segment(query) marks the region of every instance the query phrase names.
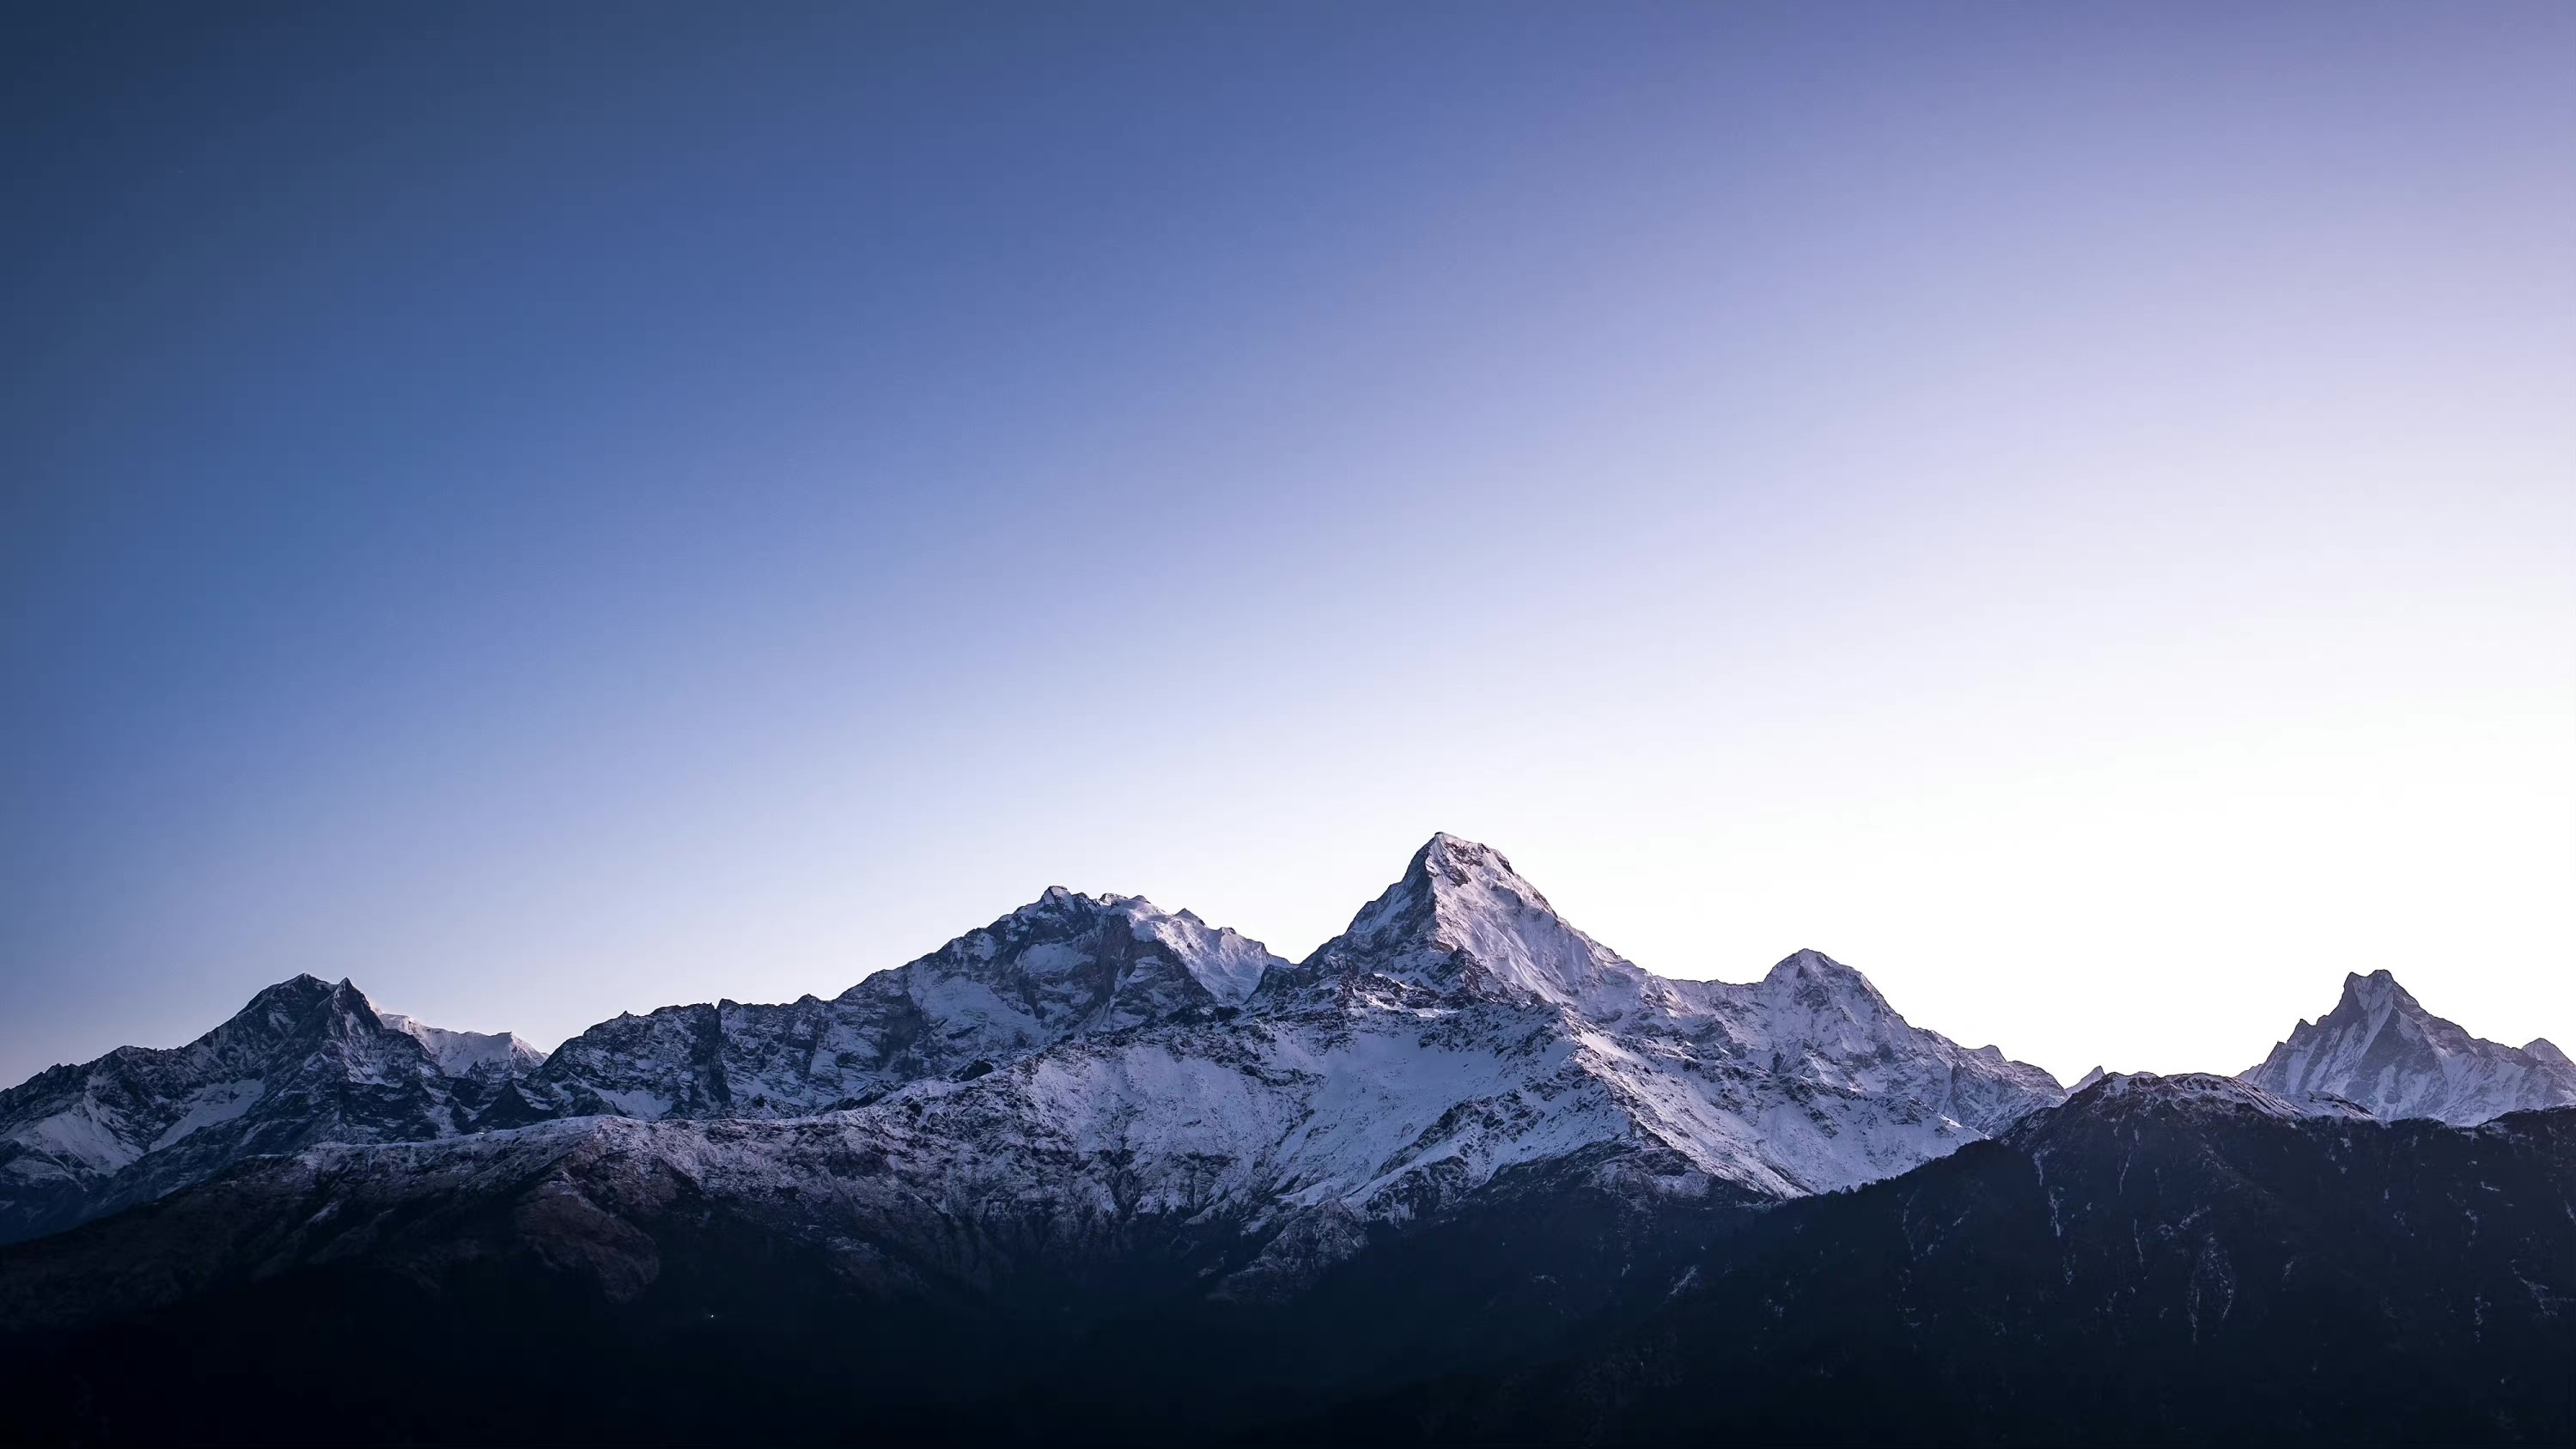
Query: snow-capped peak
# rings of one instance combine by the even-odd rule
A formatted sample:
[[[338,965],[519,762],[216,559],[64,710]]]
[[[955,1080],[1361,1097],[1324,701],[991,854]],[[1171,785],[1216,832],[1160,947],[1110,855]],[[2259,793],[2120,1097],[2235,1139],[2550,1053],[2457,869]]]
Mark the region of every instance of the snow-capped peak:
[[[1100,952],[1078,943],[1099,932],[1120,933],[1146,949],[1140,952],[1113,945],[1103,949],[1127,963],[1100,984],[1114,997],[1170,989],[1157,981],[1171,966],[1221,1004],[1238,1004],[1250,995],[1269,966],[1287,964],[1257,943],[1227,928],[1210,928],[1190,911],[1167,912],[1141,896],[1089,895],[1052,885],[1034,901],[905,969],[917,970],[937,961],[950,960],[974,976],[1022,977],[1034,982],[1078,978],[1087,983],[1100,972]],[[1094,1002],[1089,1009],[1120,1017],[1132,1014],[1111,1002]],[[988,971],[969,963],[992,963]]]
[[[2466,1126],[2511,1111],[2576,1103],[2576,1067],[2545,1040],[2520,1049],[2474,1037],[2456,1024],[2431,1014],[2384,969],[2366,975],[2348,974],[2335,1009],[2314,1023],[2303,1020],[2262,1062],[2241,1077],[2281,1097],[2331,1111],[2349,1103],[2381,1118],[2431,1117]]]
[[[1344,934],[1324,944],[1298,970],[1306,980],[1372,974],[1429,989],[1544,1001],[1602,1018],[1632,1007],[1651,976],[1561,919],[1543,895],[1492,848],[1444,833],[1435,835],[1415,854],[1400,880],[1358,913]]]
[[[1855,1020],[1872,1021],[1895,1015],[1893,1009],[1862,973],[1821,952],[1803,948],[1775,964],[1758,985],[1763,997],[1773,1001],[1795,1001],[1807,1005],[1810,1010],[1828,1010]]]
[[[0,1095],[0,1241],[61,1227],[200,1180],[246,1155],[293,1150],[317,1141],[356,1142],[439,1138],[465,1130],[512,1077],[534,1065],[538,1054],[508,1034],[453,1033],[377,1012],[354,983],[301,975],[262,989],[235,1015],[182,1048],[121,1048],[84,1065],[56,1067]]]

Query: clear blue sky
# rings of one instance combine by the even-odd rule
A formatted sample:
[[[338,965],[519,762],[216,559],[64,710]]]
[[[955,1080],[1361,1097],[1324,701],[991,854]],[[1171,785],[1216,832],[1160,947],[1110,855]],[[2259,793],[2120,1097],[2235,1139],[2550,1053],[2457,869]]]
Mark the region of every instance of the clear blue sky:
[[[1058,884],[1145,894],[1301,953],[1338,928],[1435,828],[1497,844],[1593,934],[1664,973],[1744,979],[1801,945],[1860,965],[1917,1021],[2054,1068],[2240,1069],[2356,971],[2388,966],[2432,1007],[2510,1041],[2576,1031],[2576,6],[629,6],[19,7],[0,52],[0,143],[14,218],[0,233],[0,1081],[127,1042],[175,1044],[293,972],[353,977],[388,1009],[550,1041],[624,1008],[834,992]]]

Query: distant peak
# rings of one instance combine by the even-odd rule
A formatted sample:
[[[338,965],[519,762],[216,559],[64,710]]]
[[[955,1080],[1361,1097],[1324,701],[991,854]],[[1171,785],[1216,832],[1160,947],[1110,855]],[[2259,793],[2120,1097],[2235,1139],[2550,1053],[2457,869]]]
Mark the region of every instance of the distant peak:
[[[2143,1072],[2107,1075],[2082,1098],[2085,1106],[2114,1111],[2134,1105],[2152,1105],[2191,1110],[2246,1112],[2283,1120],[2295,1120],[2307,1114],[2278,1095],[2240,1079],[2205,1073],[2158,1074]]]
[[[2102,1066],[2096,1065],[2076,1081],[2070,1089],[2070,1093],[2079,1093],[2106,1079],[2108,1075]]]
[[[2293,1101],[2349,1106],[2380,1118],[2427,1117],[2467,1126],[2509,1111],[2576,1103],[2576,1069],[2546,1041],[2521,1049],[2482,1039],[2426,1009],[2385,969],[2347,975],[2336,1007],[2312,1025],[2304,1021],[2260,1062],[2245,1072],[2242,1078]]]

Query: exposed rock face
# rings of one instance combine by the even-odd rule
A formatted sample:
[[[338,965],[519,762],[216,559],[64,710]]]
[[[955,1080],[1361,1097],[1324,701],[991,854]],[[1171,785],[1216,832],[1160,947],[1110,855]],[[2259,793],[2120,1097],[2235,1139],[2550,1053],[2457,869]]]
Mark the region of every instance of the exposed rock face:
[[[2303,1020],[2261,1063],[2242,1074],[2243,1079],[2284,1098],[2304,1103],[2348,1103],[2380,1118],[2430,1117],[2458,1125],[2475,1124],[2512,1111],[2576,1104],[2576,1066],[2548,1040],[2536,1039],[2520,1049],[2477,1038],[2450,1021],[2433,1016],[2385,971],[2348,975],[2336,1009],[2313,1024]]]
[[[537,1066],[539,1053],[513,1036],[443,1031],[377,1012],[355,986],[302,976],[262,991],[236,1016],[190,1044],[174,1049],[122,1048],[88,1064],[53,1068],[0,1095],[0,1242],[29,1237],[159,1196],[254,1154],[292,1152],[319,1143],[433,1139],[465,1132],[515,1076]]]

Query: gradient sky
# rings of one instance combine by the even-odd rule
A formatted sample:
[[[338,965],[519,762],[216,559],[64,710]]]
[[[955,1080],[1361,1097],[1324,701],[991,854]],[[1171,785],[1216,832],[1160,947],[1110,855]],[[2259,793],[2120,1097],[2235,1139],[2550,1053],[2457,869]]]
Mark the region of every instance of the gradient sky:
[[[1859,965],[1913,1021],[2053,1069],[2238,1070],[2372,968],[2484,1036],[2576,1035],[2576,6],[891,7],[506,5],[13,9],[0,53],[0,325],[0,1081],[125,1043],[177,1044],[294,972],[353,978],[388,1010],[551,1042],[625,1008],[833,993],[1060,884],[1186,906],[1298,956],[1338,929],[1436,828],[1500,847],[1579,925],[1655,971],[1742,981],[1803,945]]]

